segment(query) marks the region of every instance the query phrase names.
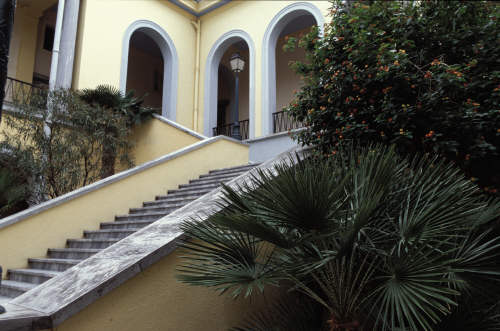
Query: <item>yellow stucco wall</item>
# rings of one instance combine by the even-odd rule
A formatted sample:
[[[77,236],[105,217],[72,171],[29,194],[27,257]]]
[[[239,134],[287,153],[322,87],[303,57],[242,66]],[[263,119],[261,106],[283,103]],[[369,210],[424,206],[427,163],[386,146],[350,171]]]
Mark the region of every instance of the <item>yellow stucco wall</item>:
[[[193,100],[194,86],[196,33],[190,22],[194,20],[194,16],[166,1],[120,0],[82,0],[77,45],[74,79],[74,88],[79,89],[104,84],[119,86],[123,36],[127,28],[136,20],[148,20],[158,24],[167,32],[175,45],[179,59],[179,70],[176,121],[193,129]],[[256,59],[254,70],[255,74],[255,110],[256,136],[261,135],[262,116],[261,112],[262,60],[262,43],[265,31],[272,19],[280,10],[297,1],[278,1],[233,1],[201,17],[200,85],[198,123],[198,131],[203,133],[204,82],[207,56],[216,40],[228,31],[240,29],[248,33],[254,42]],[[326,1],[306,1],[314,4],[326,16],[332,3]],[[113,24],[106,24],[111,14],[113,18]]]
[[[158,331],[221,331],[239,325],[247,314],[257,307],[264,305],[265,300],[233,300],[225,296],[221,297],[213,291],[205,288],[188,286],[180,283],[174,278],[177,273],[175,269],[179,261],[176,251],[158,262],[99,299],[83,310],[56,327],[55,331]]]
[[[261,97],[262,81],[262,46],[264,34],[268,25],[276,14],[285,7],[298,1],[263,1],[233,1],[201,17],[202,31],[201,37],[202,43],[201,49],[200,78],[200,112],[198,118],[199,127],[201,132],[203,127],[204,93],[204,87],[206,64],[206,60],[211,49],[215,43],[223,34],[232,30],[240,29],[248,33],[254,42],[256,54],[255,65],[255,131],[255,136],[260,136],[262,132],[261,124],[262,120],[262,101]],[[313,4],[320,9],[324,16],[328,14],[331,3],[327,1],[305,1]]]
[[[152,201],[157,194],[164,194],[170,189],[175,189],[179,185],[187,182],[210,170],[244,164],[248,163],[248,146],[225,140],[219,140],[212,143],[133,175],[114,183],[110,184],[15,223],[0,230],[0,258],[4,272],[10,268],[18,268],[27,267],[27,258],[44,256],[48,248],[58,248],[65,247],[66,239],[71,238],[82,238],[82,230],[95,230],[99,228],[99,222],[112,221],[117,214],[127,214],[129,208],[141,206],[143,201]]]
[[[166,1],[122,0],[82,0],[76,51],[74,89],[91,88],[101,84],[110,84],[119,87],[123,37],[128,27],[137,20],[149,20],[161,26],[168,34],[175,45],[179,60],[177,114],[176,121],[191,128],[193,107],[195,47],[196,33],[190,22],[194,17],[176,6]],[[109,22],[112,17],[112,24]]]
[[[285,37],[279,39],[277,43],[276,55],[276,84],[278,87],[276,95],[276,111],[282,111],[284,107],[288,106],[293,97],[294,91],[299,90],[302,85],[302,81],[300,76],[296,74],[290,66],[290,62],[301,61],[305,61],[305,50],[302,48],[297,48],[293,51],[284,51],[283,47],[286,43]],[[289,34],[288,37],[293,37],[300,38],[300,34],[306,34],[310,29],[304,29],[304,30]]]
[[[35,58],[37,41],[38,17],[34,16],[33,13],[22,8],[17,8],[15,14],[15,18],[12,36],[10,54],[8,73],[8,76],[30,83],[32,82],[33,73],[35,62]]]
[[[139,165],[145,162],[150,161],[179,149],[200,141],[201,139],[193,136],[155,118],[153,118],[140,126],[135,128],[131,137],[131,139],[134,144],[133,154],[135,160],[135,164]]]
[[[57,0],[19,0],[15,10],[14,22],[9,53],[8,76],[30,83],[32,82],[34,68],[37,49],[38,30],[39,18],[43,15],[44,11],[57,3]]]

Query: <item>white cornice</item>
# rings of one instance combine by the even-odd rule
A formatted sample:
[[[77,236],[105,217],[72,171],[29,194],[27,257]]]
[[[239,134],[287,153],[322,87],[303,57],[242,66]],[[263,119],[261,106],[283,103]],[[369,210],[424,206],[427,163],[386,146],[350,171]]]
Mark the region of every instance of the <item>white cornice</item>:
[[[167,0],[184,10],[197,17],[200,17],[228,3],[233,0],[227,0],[209,1],[211,2],[200,0]]]

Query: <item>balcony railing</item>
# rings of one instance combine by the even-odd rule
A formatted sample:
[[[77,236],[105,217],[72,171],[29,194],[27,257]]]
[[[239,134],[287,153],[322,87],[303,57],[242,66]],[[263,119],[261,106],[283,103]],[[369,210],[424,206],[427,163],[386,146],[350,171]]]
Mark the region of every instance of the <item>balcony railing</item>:
[[[232,134],[234,125],[232,122],[231,124],[227,124],[218,126],[213,128],[213,136],[223,135],[227,136],[232,137]],[[246,120],[240,121],[239,120],[241,140],[245,140],[249,138],[249,120],[248,119]]]
[[[273,133],[284,132],[282,131],[287,131],[303,127],[304,126],[303,122],[298,121],[292,118],[288,113],[284,111],[279,111],[281,112],[276,112],[272,114],[273,118]]]
[[[13,105],[26,104],[30,104],[35,96],[42,96],[46,95],[46,90],[38,87],[32,84],[25,82],[9,77],[7,77],[5,88],[5,94],[4,103]]]

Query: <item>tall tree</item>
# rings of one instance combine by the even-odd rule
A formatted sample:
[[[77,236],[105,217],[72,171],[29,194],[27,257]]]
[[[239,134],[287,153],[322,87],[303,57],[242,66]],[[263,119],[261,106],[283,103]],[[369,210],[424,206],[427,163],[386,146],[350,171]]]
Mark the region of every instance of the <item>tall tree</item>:
[[[3,102],[5,95],[5,87],[7,76],[7,72],[8,58],[11,34],[13,25],[14,16],[15,0],[0,0],[0,120],[1,122],[1,117]]]

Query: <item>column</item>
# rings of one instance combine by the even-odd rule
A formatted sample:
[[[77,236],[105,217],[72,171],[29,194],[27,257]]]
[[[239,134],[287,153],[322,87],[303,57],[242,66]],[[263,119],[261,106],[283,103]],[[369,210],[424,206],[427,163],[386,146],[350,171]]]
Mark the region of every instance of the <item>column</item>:
[[[59,53],[57,67],[57,73],[55,85],[55,88],[71,88],[74,62],[75,50],[78,22],[80,0],[65,0],[60,44],[59,47]]]

